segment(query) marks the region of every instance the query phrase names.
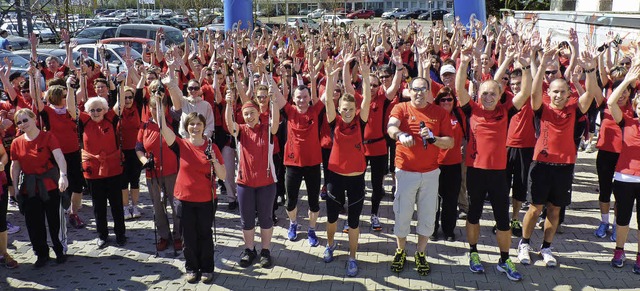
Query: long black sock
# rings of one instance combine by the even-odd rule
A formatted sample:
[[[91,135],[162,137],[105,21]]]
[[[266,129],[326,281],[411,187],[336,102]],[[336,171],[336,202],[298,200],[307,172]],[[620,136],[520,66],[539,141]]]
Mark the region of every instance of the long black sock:
[[[500,254],[501,258],[500,260],[502,263],[507,262],[505,261],[509,259],[509,254],[508,250],[507,252],[502,252],[501,250]]]
[[[622,247],[617,247],[614,249],[619,250],[624,250],[624,248]]]
[[[470,253],[477,252],[478,252],[477,248],[477,244],[472,244],[474,245],[470,245]]]
[[[541,248],[549,248],[551,244],[550,242],[545,241],[544,240]]]
[[[525,238],[523,237],[520,242],[520,244],[530,244],[530,238]]]

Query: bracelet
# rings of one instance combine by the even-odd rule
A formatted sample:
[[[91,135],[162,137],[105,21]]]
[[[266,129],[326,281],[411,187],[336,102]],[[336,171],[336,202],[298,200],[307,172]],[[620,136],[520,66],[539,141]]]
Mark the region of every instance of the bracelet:
[[[591,73],[595,71],[596,70],[595,66],[594,68],[588,69],[583,70],[584,73]]]
[[[65,177],[68,175],[65,173],[61,173],[60,175],[61,177]]]
[[[527,66],[522,67],[519,69],[523,70],[527,70],[531,68],[531,65],[527,65]]]

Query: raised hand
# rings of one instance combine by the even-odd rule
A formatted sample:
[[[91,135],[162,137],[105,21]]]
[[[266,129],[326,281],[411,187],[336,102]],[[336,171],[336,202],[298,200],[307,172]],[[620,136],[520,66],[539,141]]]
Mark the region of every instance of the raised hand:
[[[586,50],[581,52],[580,61],[582,65],[583,69],[588,70],[595,68],[596,64],[596,60],[594,59],[593,54],[589,51]]]

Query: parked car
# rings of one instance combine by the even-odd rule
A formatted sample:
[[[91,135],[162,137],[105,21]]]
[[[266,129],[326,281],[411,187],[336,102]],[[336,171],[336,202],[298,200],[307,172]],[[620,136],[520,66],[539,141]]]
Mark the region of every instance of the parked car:
[[[419,15],[418,18],[420,20],[443,20],[444,15],[448,14],[449,12],[445,10],[433,10],[432,12],[426,11],[426,12]]]
[[[134,50],[141,54],[143,49],[143,45],[147,44],[147,47],[155,47],[155,41],[151,39],[144,38],[128,37],[115,37],[101,40],[100,41],[101,44],[112,44],[123,45],[127,44]],[[160,48],[164,51],[166,51],[166,47]],[[147,53],[149,52],[147,49]]]
[[[326,10],[324,9],[317,9],[307,14],[307,18],[313,19],[317,19],[322,17],[326,12]]]
[[[82,30],[77,33],[71,40],[72,42],[76,40],[78,44],[83,44],[96,43],[98,40],[115,37],[115,35],[117,28],[113,27],[89,27]],[[66,43],[62,42],[59,44],[59,48],[64,48]]]
[[[339,25],[344,26],[352,24],[354,21],[351,19],[345,18],[344,16],[336,15],[331,15],[327,14],[322,16],[322,20],[324,23],[328,23],[332,25]]]
[[[112,72],[117,70],[122,71],[127,71],[126,63],[124,59],[125,51],[125,47],[121,45],[111,44],[82,44],[84,45],[79,45],[72,50],[75,52],[80,52],[87,51],[88,56],[96,60],[100,63],[102,59],[99,53],[100,48],[104,47],[105,51],[105,57],[107,64]],[[131,50],[131,57],[134,59],[143,58],[136,50]]]
[[[429,11],[425,9],[416,9],[412,11],[411,11],[408,13],[400,16],[399,18],[402,19],[417,19],[419,15],[420,15]]]
[[[67,57],[66,50],[64,49],[57,49],[41,48],[36,49],[37,55],[37,61],[42,64],[42,63],[46,65],[46,59],[51,56],[56,57],[61,61],[61,64],[65,62]],[[15,51],[13,53],[26,59],[30,59],[31,51],[30,49],[21,50]],[[81,53],[72,51],[72,57],[74,61],[74,65],[79,68],[79,60]]]
[[[8,35],[7,39],[8,39],[12,49],[15,50],[28,49],[30,48],[30,44],[28,39],[26,38],[14,35]]]
[[[301,9],[300,11],[299,9],[298,15],[303,16],[307,15],[312,12],[311,10],[307,9]]]
[[[376,17],[381,17],[384,12],[385,11],[381,8],[377,8],[373,10],[375,14],[373,15]]]
[[[94,22],[87,24],[86,27],[117,27],[123,23],[119,20],[101,20],[99,19]]]
[[[381,17],[384,19],[395,19],[399,18],[403,15],[405,15],[409,13],[410,12],[406,9],[402,8],[394,8],[390,11],[384,12]]]
[[[118,27],[115,34],[116,37],[134,37],[151,39],[155,39],[157,30],[161,28],[164,30],[165,39],[165,43],[167,46],[175,44],[178,45],[184,43],[184,39],[180,30],[176,28],[170,26],[150,24],[123,24]]]
[[[293,27],[301,29],[302,28],[306,25],[312,30],[319,31],[320,27],[320,24],[309,18],[301,17],[289,17],[287,23],[287,25]]]
[[[54,43],[56,39],[55,35],[50,29],[37,24],[33,22],[33,31],[38,38],[40,42],[49,42]],[[0,26],[0,30],[5,30],[11,35],[26,37],[28,36],[27,31],[27,25],[23,23],[23,35],[20,35],[19,32],[18,25],[10,22],[6,22]]]
[[[352,19],[373,19],[375,14],[376,13],[372,10],[368,10],[362,9],[353,12],[347,15],[347,18]]]
[[[29,62],[28,60],[9,51],[4,50],[0,50],[0,66],[6,66],[4,61],[5,57],[9,59],[12,62],[11,73],[18,72],[25,75],[27,70],[29,66]],[[4,88],[2,82],[0,82],[0,93],[2,96],[3,101],[9,98],[4,94]],[[44,79],[41,79],[40,84],[42,89],[44,87]]]

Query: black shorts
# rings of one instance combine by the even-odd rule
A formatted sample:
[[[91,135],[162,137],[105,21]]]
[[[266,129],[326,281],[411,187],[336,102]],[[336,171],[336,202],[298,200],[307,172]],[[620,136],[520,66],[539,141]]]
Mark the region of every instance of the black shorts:
[[[81,155],[80,150],[69,153],[63,155],[67,164],[67,176],[69,185],[67,191],[71,193],[82,193],[83,185],[85,184],[84,179],[82,172],[81,161]]]
[[[569,164],[555,165],[533,161],[531,164],[529,175],[529,184],[528,191],[534,205],[544,205],[548,203],[561,207],[568,206],[571,202],[572,184],[574,169],[574,164]]]

